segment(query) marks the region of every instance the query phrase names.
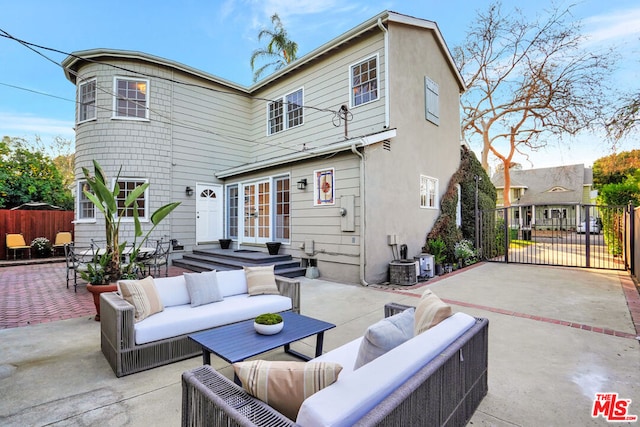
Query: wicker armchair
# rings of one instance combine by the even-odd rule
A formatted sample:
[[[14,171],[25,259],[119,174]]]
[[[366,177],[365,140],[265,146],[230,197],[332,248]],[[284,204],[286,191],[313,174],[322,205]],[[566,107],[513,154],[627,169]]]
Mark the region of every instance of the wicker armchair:
[[[407,381],[393,391],[354,425],[360,426],[401,426],[408,425],[435,426],[465,426],[488,391],[488,319],[477,319],[475,324],[434,359],[428,363]],[[293,426],[297,425],[269,406],[248,394],[240,387],[206,364],[182,374],[182,426]],[[385,316],[392,315],[409,307],[398,304],[388,304],[385,308]]]

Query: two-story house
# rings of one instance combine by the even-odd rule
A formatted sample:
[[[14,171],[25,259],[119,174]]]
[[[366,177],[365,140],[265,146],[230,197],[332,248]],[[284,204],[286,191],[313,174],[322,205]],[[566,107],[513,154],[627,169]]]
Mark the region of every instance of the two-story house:
[[[234,239],[236,247],[251,248],[269,241],[282,241],[282,252],[298,257],[316,259],[320,274],[327,279],[356,283],[385,281],[393,255],[388,235],[407,245],[411,256],[418,253],[439,213],[440,199],[460,161],[459,97],[466,87],[435,22],[385,11],[296,60],[288,66],[248,88],[177,62],[139,52],[105,49],[77,51],[64,60],[65,76],[77,86],[76,161],[77,197],[75,232],[78,243],[102,234],[102,219],[82,193],[83,178],[81,167],[91,168],[92,159],[97,159],[110,178],[122,167],[119,183],[123,197],[138,184],[148,181],[150,188],[138,201],[143,222],[157,207],[172,201],[183,202],[158,228],[156,238],[167,235],[182,242],[187,250],[216,243],[222,237]],[[132,233],[130,224],[124,224],[125,232]]]
[[[582,164],[523,170],[514,169],[510,170],[511,182],[511,191],[510,196],[511,206],[515,208],[511,223],[517,222],[521,227],[530,228],[534,223],[538,229],[573,229],[585,219],[584,205],[594,204],[597,193],[593,189],[593,173],[591,168],[587,168]],[[502,171],[492,175],[492,181],[497,191],[497,207],[503,207],[504,177]],[[595,210],[591,210],[590,217],[597,214]]]

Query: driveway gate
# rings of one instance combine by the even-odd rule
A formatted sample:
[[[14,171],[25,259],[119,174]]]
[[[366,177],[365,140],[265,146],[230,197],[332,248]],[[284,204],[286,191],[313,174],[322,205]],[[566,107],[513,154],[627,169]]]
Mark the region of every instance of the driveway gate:
[[[626,239],[625,224],[627,220],[626,207],[591,205],[572,205],[536,206],[516,206],[481,212],[478,217],[479,243],[481,256],[484,260],[498,262],[625,270]]]

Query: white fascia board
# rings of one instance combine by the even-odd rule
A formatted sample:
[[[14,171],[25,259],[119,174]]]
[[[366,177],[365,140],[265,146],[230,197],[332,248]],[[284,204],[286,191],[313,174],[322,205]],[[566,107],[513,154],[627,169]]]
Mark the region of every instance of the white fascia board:
[[[256,162],[246,164],[214,173],[214,177],[222,179],[267,168],[274,167],[293,162],[309,159],[320,156],[348,150],[353,146],[358,147],[362,147],[393,138],[396,136],[396,128],[381,132],[351,139],[341,142],[310,149]]]

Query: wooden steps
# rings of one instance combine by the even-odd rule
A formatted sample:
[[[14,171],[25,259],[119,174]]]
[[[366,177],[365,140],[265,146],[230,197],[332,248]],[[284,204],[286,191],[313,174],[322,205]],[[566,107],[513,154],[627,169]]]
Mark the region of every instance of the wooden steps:
[[[238,250],[228,249],[216,249],[197,249],[190,253],[185,253],[182,259],[174,259],[172,262],[173,265],[198,272],[216,270],[224,271],[226,270],[241,269],[245,266],[259,266],[274,265],[275,274],[287,277],[297,277],[304,276],[306,269],[300,266],[300,262],[293,259],[291,255],[269,255],[268,253],[255,250],[250,250],[242,249]]]

